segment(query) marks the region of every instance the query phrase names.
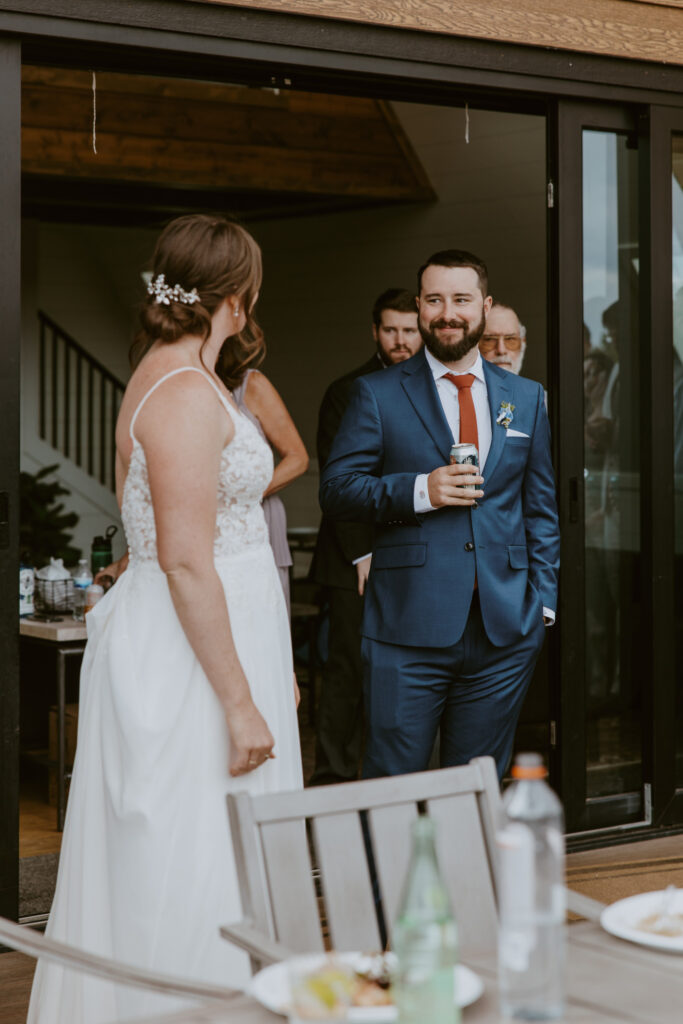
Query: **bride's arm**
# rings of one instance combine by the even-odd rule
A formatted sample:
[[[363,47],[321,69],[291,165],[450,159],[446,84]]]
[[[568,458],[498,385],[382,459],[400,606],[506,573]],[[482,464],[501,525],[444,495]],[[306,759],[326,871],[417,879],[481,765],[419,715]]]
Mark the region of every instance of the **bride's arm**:
[[[168,580],[171,596],[183,630],[224,709],[230,737],[230,774],[241,775],[260,765],[271,753],[274,741],[267,724],[256,707],[235,648],[224,590],[214,565],[213,554],[218,482],[222,449],[235,433],[231,419],[206,381],[193,373],[183,373],[169,379],[146,401],[136,424],[136,434],[145,451],[155,519],[159,562]]]

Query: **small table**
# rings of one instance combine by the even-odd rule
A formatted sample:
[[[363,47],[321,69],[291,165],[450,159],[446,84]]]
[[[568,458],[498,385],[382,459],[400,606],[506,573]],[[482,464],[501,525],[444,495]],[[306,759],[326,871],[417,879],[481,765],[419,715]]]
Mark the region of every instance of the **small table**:
[[[679,1019],[683,998],[683,957],[649,950],[609,935],[595,922],[579,922],[568,927],[567,1011],[562,1021],[586,1024],[669,1024]],[[268,1024],[284,1023],[285,1017],[274,1014],[247,996],[238,996],[219,1006],[206,1005],[175,1014],[147,1018],[146,1024]],[[478,956],[465,958],[465,962],[480,975],[486,987],[478,1001],[462,1011],[462,1024],[504,1024],[498,1008],[496,953],[491,952]]]
[[[87,632],[85,624],[66,617],[54,622],[43,622],[26,618],[20,620],[20,636],[23,642],[40,647],[54,656],[56,668],[55,681],[57,693],[57,759],[55,763],[48,759],[47,763],[57,768],[57,827],[59,831],[63,830],[66,806],[66,783],[71,773],[66,771],[65,744],[66,670],[67,659],[76,657],[81,658],[85,649]]]

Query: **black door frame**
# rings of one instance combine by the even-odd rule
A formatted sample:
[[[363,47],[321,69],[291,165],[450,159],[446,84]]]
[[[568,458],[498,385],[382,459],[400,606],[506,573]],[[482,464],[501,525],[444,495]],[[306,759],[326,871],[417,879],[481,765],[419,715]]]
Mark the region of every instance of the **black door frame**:
[[[650,360],[643,363],[642,398],[652,410],[648,437],[649,449],[643,485],[652,495],[652,503],[642,513],[648,516],[643,533],[650,546],[650,575],[646,577],[648,613],[652,631],[651,679],[658,684],[652,687],[653,805],[655,823],[665,826],[683,821],[683,791],[677,778],[676,757],[677,698],[676,661],[674,564],[675,530],[673,373],[672,350],[673,327],[672,262],[672,136],[683,133],[683,111],[654,105],[649,108],[649,130],[643,132],[642,158],[648,178],[643,193],[644,215],[649,222],[648,250],[644,253],[649,321]]]
[[[20,247],[21,231],[20,208],[20,134],[21,46],[18,40],[0,37],[0,201],[0,323],[2,327],[2,363],[0,367],[0,408],[2,412],[2,442],[0,449],[0,781],[0,915],[15,917],[18,909],[18,883],[19,785],[18,774],[19,696],[18,578],[19,564],[19,443],[21,311],[20,276]]]
[[[16,916],[18,847],[12,824],[17,822],[18,698],[18,632],[15,594],[18,565],[17,503],[19,455],[18,417],[20,302],[19,281],[20,79],[19,54],[29,63],[253,83],[261,85],[346,93],[372,93],[415,101],[545,112],[556,121],[558,152],[564,153],[569,122],[559,117],[561,100],[600,100],[614,104],[655,104],[652,124],[664,125],[670,109],[681,106],[683,68],[303,16],[172,0],[135,0],[124,5],[111,0],[0,0],[0,138],[0,235],[3,239],[0,279],[0,314],[4,328],[5,352],[0,381],[5,427],[0,484],[9,494],[9,548],[0,554],[0,574],[5,584],[0,605],[0,641],[3,658],[3,690],[0,699],[0,736],[3,742],[0,770],[0,911]],[[655,499],[650,499],[642,520],[653,527],[648,580],[649,652],[661,672],[672,669],[669,659],[653,648],[664,629],[653,620],[664,607],[670,578],[663,572],[664,542],[672,533],[671,523],[654,536],[654,523],[663,521]],[[661,292],[662,255],[656,252],[654,227],[664,236],[663,195],[654,184],[663,179],[661,138],[652,142],[652,256],[659,271],[651,276],[647,322],[653,339],[666,329],[666,313],[654,299]],[[560,336],[577,295],[564,285],[567,256],[557,247],[550,292],[557,300],[550,327],[551,390],[560,395]],[[568,438],[563,416],[555,414],[555,447],[563,455],[558,467],[561,516],[566,523],[576,496],[568,482],[578,471],[576,442]],[[572,794],[576,779],[566,746],[578,741],[571,706],[563,699],[560,711],[569,716],[561,734],[564,752],[559,757],[558,778],[573,815],[581,796]],[[563,672],[583,663],[570,626],[577,613],[570,605],[566,581],[560,606]],[[652,776],[656,823],[683,822],[683,809],[673,811],[669,773],[664,770]],[[664,403],[654,404],[662,415],[648,426],[652,486],[663,486],[666,454],[654,444],[655,429],[665,425]],[[654,346],[643,346],[650,360],[642,382],[651,401],[666,374],[655,358]],[[548,238],[571,237],[571,227],[559,208]],[[671,701],[666,694],[654,699],[652,721],[664,714]],[[575,551],[581,535],[569,523],[566,550]],[[659,724],[653,742],[671,744],[667,723]],[[567,183],[567,169],[557,165],[558,202]],[[573,571],[574,562],[565,560],[565,575]],[[568,366],[573,381],[578,367]]]
[[[559,781],[568,821],[575,832],[587,831],[586,845],[594,845],[605,837],[626,842],[640,832],[679,829],[683,821],[683,790],[676,788],[676,701],[674,611],[674,582],[673,401],[661,399],[673,395],[672,334],[672,266],[671,133],[683,131],[683,110],[662,106],[605,105],[560,101],[558,105],[557,175],[559,180],[556,237],[557,276],[562,285],[555,292],[559,336],[553,348],[562,385],[559,399],[581,393],[582,265],[582,131],[589,128],[632,134],[638,144],[640,285],[639,289],[641,440],[640,514],[641,536],[639,586],[642,597],[640,672],[642,681],[643,749],[643,816],[637,824],[593,827],[586,789],[586,719],[584,610],[582,605],[585,544],[583,517],[583,438],[560,408],[555,424],[558,449],[558,480],[562,533],[562,574],[560,604],[563,685],[561,691]]]

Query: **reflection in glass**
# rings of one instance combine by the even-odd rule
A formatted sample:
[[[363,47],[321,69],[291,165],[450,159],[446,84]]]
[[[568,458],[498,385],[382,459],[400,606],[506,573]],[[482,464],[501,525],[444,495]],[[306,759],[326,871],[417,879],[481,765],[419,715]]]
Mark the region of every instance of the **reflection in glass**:
[[[583,131],[583,301],[584,407],[586,688],[589,799],[642,791],[642,746],[639,720],[641,689],[633,655],[638,641],[638,606],[637,573],[640,550],[639,523],[639,475],[638,274],[637,158],[626,137],[611,132]],[[626,813],[637,817],[640,811],[638,795]]]
[[[683,673],[683,136],[673,136],[672,157],[672,193],[673,229],[672,234],[673,254],[673,356],[674,466],[675,535],[675,555],[674,568],[675,590],[675,648],[676,664],[675,679],[681,680]],[[683,688],[679,685],[677,696],[677,785],[683,785]]]

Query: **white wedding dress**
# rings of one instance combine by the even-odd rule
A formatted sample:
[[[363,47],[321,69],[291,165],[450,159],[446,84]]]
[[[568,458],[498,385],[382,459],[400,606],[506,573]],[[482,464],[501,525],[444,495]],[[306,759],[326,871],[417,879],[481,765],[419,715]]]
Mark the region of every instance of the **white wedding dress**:
[[[302,776],[288,617],[260,503],[273,471],[272,453],[252,424],[231,406],[208,375],[204,375],[235,424],[235,435],[222,454],[214,548],[215,564],[225,590],[234,642],[254,699],[275,738],[275,757],[245,776],[231,778],[228,772],[229,742],[224,713],[182,629],[157,560],[155,526],[144,451],[132,432],[141,402],[130,426],[133,445],[121,510],[130,553],[130,567],[87,616],[88,641],[82,666],[78,742],[62,846],[57,886],[47,931],[51,938],[140,967],[240,988],[250,977],[248,957],[219,937],[219,925],[241,919],[241,908],[225,800],[227,791],[271,792],[301,787]],[[186,1004],[137,989],[127,988],[41,961],[36,971],[28,1019],[30,1024],[105,1024],[174,1010]],[[167,374],[152,389],[177,372],[203,372],[189,367]]]

